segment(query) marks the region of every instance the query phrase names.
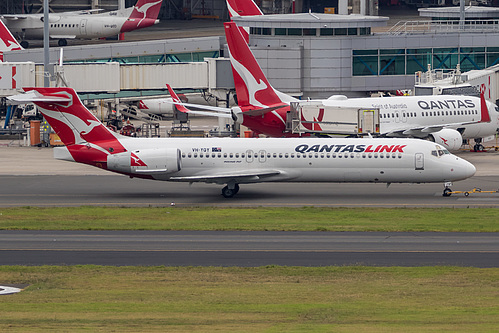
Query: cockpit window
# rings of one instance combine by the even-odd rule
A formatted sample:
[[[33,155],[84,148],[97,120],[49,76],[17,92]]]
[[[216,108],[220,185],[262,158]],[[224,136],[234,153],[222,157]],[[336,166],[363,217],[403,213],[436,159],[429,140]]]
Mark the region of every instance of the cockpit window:
[[[499,107],[496,106],[495,109],[496,112],[499,112]]]
[[[440,147],[442,146],[437,145],[436,148],[436,150],[432,150],[431,154],[434,156],[439,157],[444,155],[445,154],[450,154],[450,153],[447,149]]]

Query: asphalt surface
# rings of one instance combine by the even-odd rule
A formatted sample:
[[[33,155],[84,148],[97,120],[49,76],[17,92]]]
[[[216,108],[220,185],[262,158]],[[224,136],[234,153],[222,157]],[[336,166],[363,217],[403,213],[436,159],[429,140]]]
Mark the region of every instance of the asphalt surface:
[[[483,267],[499,267],[499,235],[494,233],[418,233],[306,232],[248,232],[180,231],[0,231],[0,265],[65,265],[88,264],[121,266],[126,265],[205,266],[234,266],[249,267],[267,265],[313,266],[338,265],[400,266],[424,266],[447,265]]]
[[[392,266],[422,266],[449,265],[483,267],[499,267],[499,233],[381,233],[221,232],[105,231],[5,231],[0,231],[0,265],[62,265],[85,264],[112,265],[231,266],[288,265],[308,266],[351,265]],[[88,166],[52,159],[52,148],[11,147],[5,142],[0,147],[0,207],[31,206],[71,206],[90,205],[123,206],[170,206],[173,201],[178,206],[241,206],[258,207],[262,206],[395,207],[499,207],[499,193],[477,193],[466,197],[462,194],[442,197],[443,184],[393,184],[388,188],[383,184],[254,184],[242,186],[237,196],[227,200],[220,195],[220,185],[159,182],[132,179]],[[490,190],[499,188],[499,173],[496,166],[499,153],[492,150],[486,153],[460,152],[461,156],[471,161],[477,168],[477,175],[467,180],[454,184],[454,190],[470,190],[474,187]]]

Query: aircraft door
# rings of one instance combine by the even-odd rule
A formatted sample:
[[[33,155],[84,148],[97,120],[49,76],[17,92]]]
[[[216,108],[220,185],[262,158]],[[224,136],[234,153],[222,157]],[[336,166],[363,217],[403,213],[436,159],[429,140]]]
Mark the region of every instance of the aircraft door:
[[[406,121],[407,123],[407,117],[408,115],[407,111],[403,110],[400,111],[401,115],[401,121],[405,123]]]
[[[415,170],[424,170],[424,154],[422,153],[416,153],[415,156]]]
[[[375,111],[373,110],[361,110],[362,114],[361,125],[362,132],[360,133],[374,133],[375,131]]]
[[[258,154],[258,158],[260,163],[262,163],[266,162],[266,151],[264,150],[260,150]]]
[[[87,33],[86,31],[87,21],[86,19],[82,19],[80,22],[80,34],[82,35],[86,35]]]
[[[394,113],[395,117],[395,122],[398,123],[400,122],[400,116],[401,118],[400,111],[399,113],[398,111]]]
[[[253,154],[254,154],[253,150],[247,150],[246,153],[246,159],[247,163],[252,163],[253,161]]]

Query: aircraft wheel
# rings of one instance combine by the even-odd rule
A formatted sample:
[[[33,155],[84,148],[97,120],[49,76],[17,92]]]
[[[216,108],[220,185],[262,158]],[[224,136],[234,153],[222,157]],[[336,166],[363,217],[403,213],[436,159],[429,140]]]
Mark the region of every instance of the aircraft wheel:
[[[29,42],[27,41],[21,41],[20,45],[25,49],[29,48]]]
[[[229,189],[228,185],[227,187],[226,185],[222,190],[222,195],[226,198],[231,198],[237,193],[236,189]]]
[[[465,192],[464,194],[467,198],[469,196],[469,192]]]
[[[235,191],[234,194],[237,194],[239,190],[239,185],[237,184],[235,184],[234,191]]]
[[[449,188],[445,188],[443,192],[443,196],[446,197],[451,196],[451,194],[452,190]]]
[[[58,42],[58,46],[65,47],[63,46],[67,46],[67,40],[65,39],[59,39]]]

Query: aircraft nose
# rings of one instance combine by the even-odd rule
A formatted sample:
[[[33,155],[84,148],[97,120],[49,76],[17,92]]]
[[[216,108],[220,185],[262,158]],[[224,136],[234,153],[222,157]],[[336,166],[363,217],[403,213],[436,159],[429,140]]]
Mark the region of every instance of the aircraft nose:
[[[472,177],[476,172],[476,167],[471,163],[467,161],[463,160],[466,164],[466,169],[465,174],[466,178]]]
[[[476,173],[476,169],[474,165],[471,163],[465,160],[460,158],[459,161],[459,170],[458,175],[460,179],[466,179],[471,177]]]

